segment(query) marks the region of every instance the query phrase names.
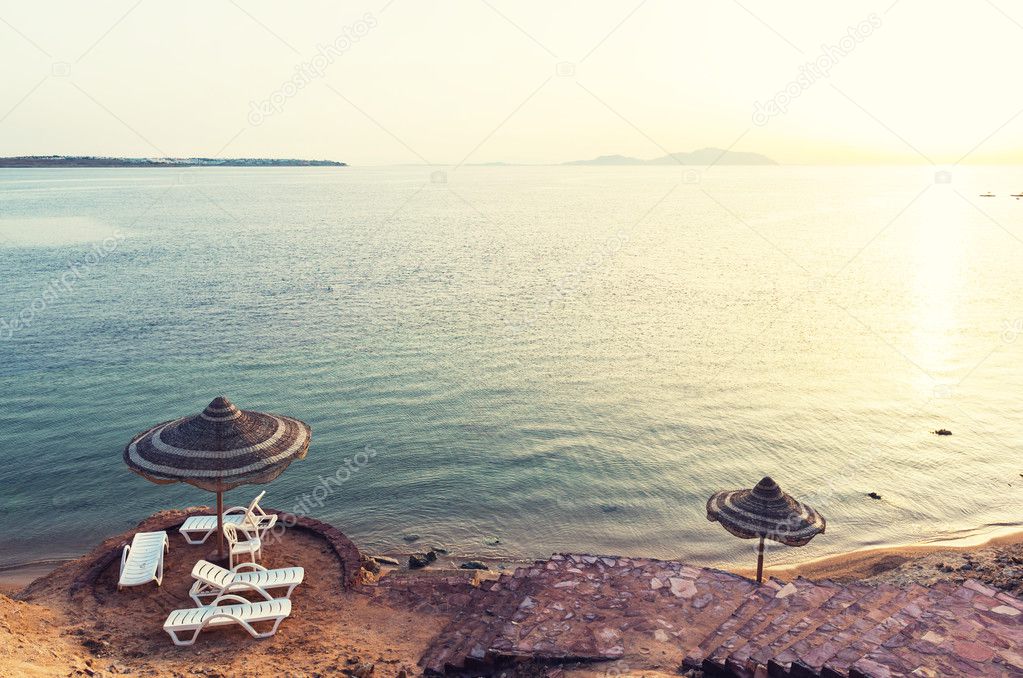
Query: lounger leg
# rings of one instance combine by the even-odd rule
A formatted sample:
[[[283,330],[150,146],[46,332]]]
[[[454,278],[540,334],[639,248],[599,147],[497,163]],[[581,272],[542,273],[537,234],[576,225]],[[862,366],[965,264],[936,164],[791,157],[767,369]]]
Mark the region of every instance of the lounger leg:
[[[189,545],[197,545],[204,544],[216,529],[214,528],[201,533],[195,530],[179,531],[179,532]],[[200,537],[195,537],[191,535],[199,533]]]
[[[184,640],[179,638],[176,631],[168,630],[168,632],[172,639],[173,643],[177,646],[188,646],[194,644],[201,630],[201,628],[195,630],[191,638]]]
[[[130,549],[130,545],[125,544],[122,551],[122,555],[120,567],[119,572],[119,581],[123,573],[124,566],[128,556]],[[120,591],[123,589],[119,582],[116,590]]]
[[[279,616],[275,621],[273,627],[268,631],[256,636],[258,638],[265,638],[273,636],[277,631],[284,618]]]
[[[196,581],[190,591],[189,594],[198,607],[201,607],[205,604],[201,601],[202,597],[207,597],[211,596],[215,597],[221,594],[213,587],[200,581]]]
[[[270,630],[263,632],[257,632],[250,623],[243,621],[239,621],[240,625],[254,638],[259,639],[267,638],[273,636],[277,631],[279,626],[285,617],[279,617],[275,619],[273,626]]]

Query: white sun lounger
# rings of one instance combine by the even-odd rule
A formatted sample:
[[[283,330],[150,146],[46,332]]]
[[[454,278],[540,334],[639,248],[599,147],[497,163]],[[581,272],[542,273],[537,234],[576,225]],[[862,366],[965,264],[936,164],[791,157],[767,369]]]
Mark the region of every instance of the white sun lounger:
[[[248,507],[238,506],[232,507],[224,511],[223,520],[225,524],[233,524],[255,530],[260,538],[276,524],[278,518],[276,514],[267,514],[258,504],[265,494],[264,490],[252,501]],[[217,529],[217,515],[205,515],[203,516],[192,516],[186,519],[179,529],[180,533],[189,544],[195,545],[204,543]]]
[[[136,586],[155,581],[158,587],[162,584],[163,574],[163,554],[169,550],[169,540],[165,531],[158,532],[140,532],[135,534],[130,545],[125,544],[123,548],[118,583],[118,591],[125,587]]]
[[[264,592],[268,599],[255,602],[250,602],[239,596],[230,594],[219,596],[209,605],[200,607],[174,610],[168,616],[163,627],[172,639],[175,645],[182,646],[192,645],[203,628],[226,626],[236,624],[240,625],[254,638],[266,638],[275,634],[281,622],[291,614],[291,601],[287,599],[274,599]],[[272,629],[258,633],[252,625],[261,622],[273,622]],[[180,638],[179,633],[184,634],[191,633],[191,637]]]
[[[211,597],[215,598],[227,593],[242,593],[247,590],[264,591],[286,587],[285,598],[289,598],[295,587],[304,580],[304,569],[300,567],[269,569],[254,563],[241,563],[230,570],[204,560],[199,560],[192,570],[192,577],[196,580],[189,593],[198,607],[203,605],[202,598]]]

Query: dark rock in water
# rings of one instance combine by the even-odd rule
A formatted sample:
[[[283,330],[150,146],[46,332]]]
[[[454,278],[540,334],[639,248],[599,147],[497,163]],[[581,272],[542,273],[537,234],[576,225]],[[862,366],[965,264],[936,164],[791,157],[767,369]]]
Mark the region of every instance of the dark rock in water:
[[[418,541],[421,537],[417,534],[409,534],[402,537],[403,541],[408,543],[412,543]]]
[[[381,568],[379,563],[374,557],[362,555],[361,564],[363,568],[373,574],[378,574]]]
[[[468,561],[463,563],[459,566],[461,569],[472,570],[489,570],[489,567],[484,563],[480,561]]]
[[[437,560],[437,556],[436,552],[431,550],[432,551],[424,552],[414,553],[409,556],[409,569],[418,569],[423,568]]]
[[[934,434],[941,436],[948,436],[953,435],[951,431],[947,429],[942,428],[937,430],[933,431]]]
[[[400,566],[400,562],[393,558],[378,555],[372,557],[378,564],[392,566]]]
[[[613,513],[621,510],[621,507],[617,505],[612,505],[606,504],[600,506],[600,510],[604,513]]]
[[[883,498],[877,493],[872,491],[867,494],[868,497],[876,500],[880,500]]]
[[[483,539],[485,545],[492,546],[498,545],[502,542],[498,537],[494,536],[490,536]]]

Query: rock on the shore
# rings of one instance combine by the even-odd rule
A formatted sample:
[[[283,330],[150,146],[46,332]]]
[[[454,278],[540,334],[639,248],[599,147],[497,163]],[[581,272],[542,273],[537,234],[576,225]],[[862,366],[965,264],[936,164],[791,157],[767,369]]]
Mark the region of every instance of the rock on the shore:
[[[425,567],[431,563],[437,561],[437,556],[436,552],[431,550],[425,553],[414,553],[409,556],[408,564],[410,569],[420,569]]]
[[[480,561],[469,561],[461,563],[460,569],[473,570],[489,570],[489,567],[484,563]]]
[[[396,559],[385,556],[376,555],[371,557],[379,564],[397,567],[400,566],[400,562]]]
[[[374,557],[363,555],[361,559],[362,568],[373,574],[378,574],[381,570],[379,562]]]
[[[361,663],[352,670],[351,675],[355,678],[368,678],[373,675],[375,669],[375,665],[371,663]]]
[[[948,436],[952,435],[952,432],[947,429],[941,428],[932,432],[936,435],[943,436]]]

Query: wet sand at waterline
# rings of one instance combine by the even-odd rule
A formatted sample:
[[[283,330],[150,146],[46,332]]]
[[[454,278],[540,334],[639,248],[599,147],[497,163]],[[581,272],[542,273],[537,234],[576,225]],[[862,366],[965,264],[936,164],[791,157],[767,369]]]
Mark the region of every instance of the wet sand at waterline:
[[[934,543],[898,545],[872,548],[783,565],[765,566],[764,575],[786,580],[801,576],[813,580],[828,579],[840,582],[861,580],[884,579],[885,575],[901,569],[941,565],[965,560],[967,556],[983,558],[991,570],[990,575],[996,577],[1000,568],[989,560],[993,557],[1016,546],[1023,545],[1023,531],[1016,529],[1002,529],[961,540],[951,540]],[[929,578],[948,579],[951,573],[934,566],[933,570],[920,574],[920,581]],[[957,570],[960,577],[978,576],[981,570],[975,566],[967,570]],[[755,575],[755,568],[727,568],[745,576]],[[904,576],[903,581],[912,580]]]

